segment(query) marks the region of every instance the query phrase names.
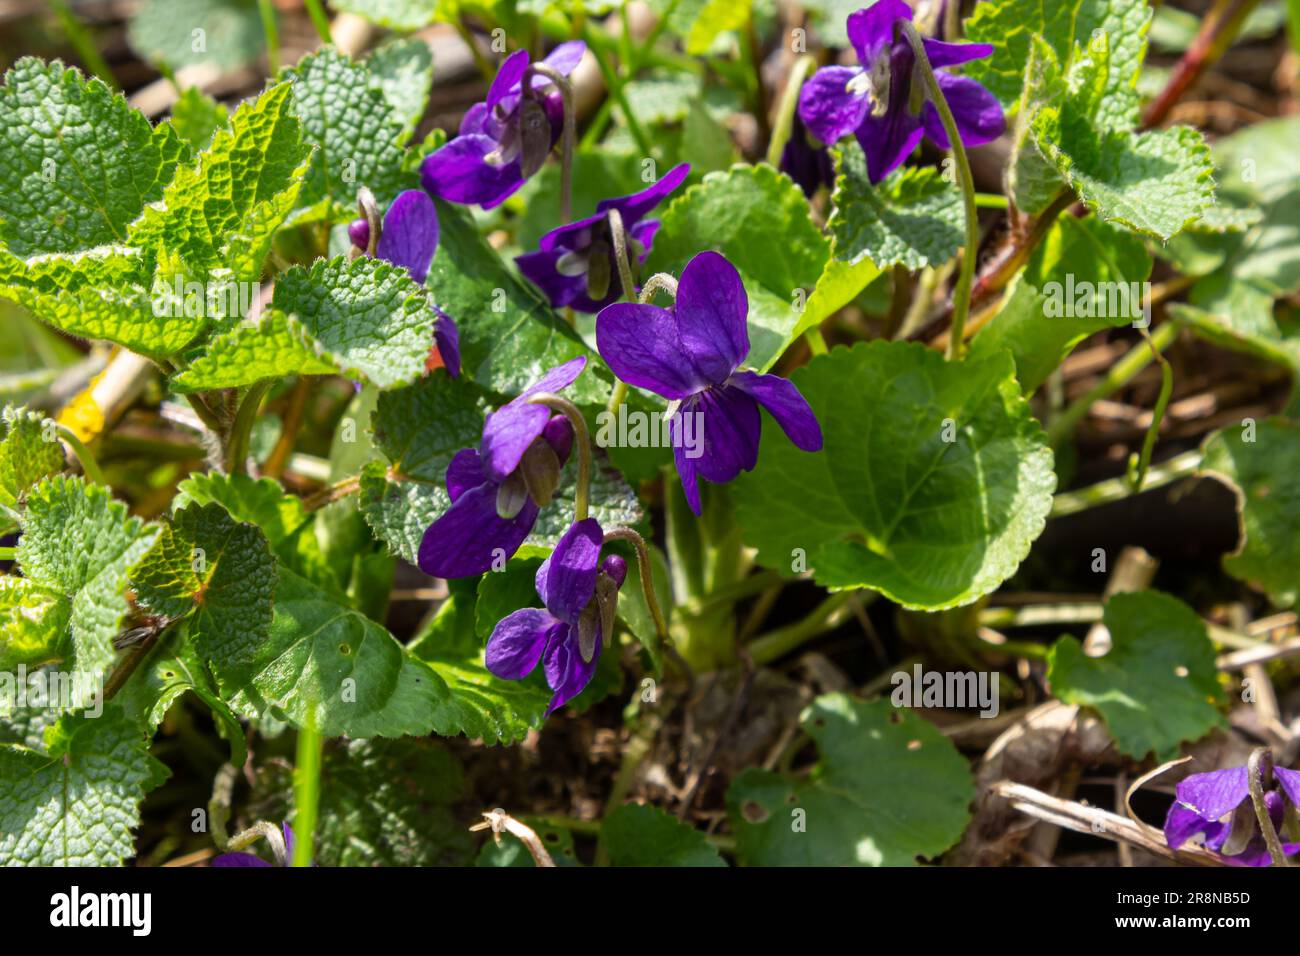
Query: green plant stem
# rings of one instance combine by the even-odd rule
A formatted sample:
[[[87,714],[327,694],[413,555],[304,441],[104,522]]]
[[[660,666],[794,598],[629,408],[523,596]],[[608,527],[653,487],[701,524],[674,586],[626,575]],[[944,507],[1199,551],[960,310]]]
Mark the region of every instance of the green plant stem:
[[[1141,334],[1154,359],[1160,364],[1162,377],[1161,386],[1153,410],[1151,424],[1147,431],[1131,477],[1132,489],[1135,494],[1141,491],[1167,407],[1172,396],[1173,384],[1173,372],[1171,366],[1155,343],[1153,338],[1144,327]]]
[[[775,584],[780,584],[784,579],[777,571],[763,571],[740,579],[728,585],[718,588],[707,594],[693,599],[679,607],[681,613],[690,616],[697,616],[723,603],[735,603],[758,593]]]
[[[1051,625],[1093,623],[1103,618],[1103,605],[1099,602],[1074,603],[1063,602],[1055,604],[1027,605],[1020,607],[1004,607],[986,608],[978,612],[976,619],[979,625],[997,629]],[[999,647],[1004,645],[989,645]]]
[[[776,120],[769,143],[766,160],[769,165],[779,168],[783,152],[792,135],[793,123],[801,88],[810,70],[816,67],[816,59],[806,53],[798,58],[792,68],[779,104]]]
[[[61,439],[68,445],[80,463],[87,479],[93,483],[108,486],[109,484],[94,455],[88,447],[71,429],[64,425],[58,425],[56,430]]]
[[[901,22],[899,26],[911,44],[931,101],[937,109],[949,140],[957,172],[964,205],[966,240],[953,297],[953,316],[948,348],[948,359],[955,361],[960,360],[964,350],[964,333],[971,302],[971,293],[979,241],[979,228],[973,177],[958,127],[929,61],[921,36],[910,22]]]
[[[1105,480],[1084,488],[1055,495],[1049,517],[1056,518],[1132,496],[1133,492],[1128,474]],[[1191,450],[1152,466],[1144,491],[1163,486],[1193,475],[1200,467],[1202,456],[1200,450]]]
[[[654,158],[655,154],[644,131],[626,99],[623,87],[624,83],[611,67],[605,54],[603,44],[594,37],[595,32],[589,23],[583,26],[582,34],[597,63],[610,95],[622,113],[643,157]]]
[[[1048,442],[1054,448],[1058,448],[1073,431],[1075,427],[1087,414],[1092,405],[1126,385],[1172,343],[1178,332],[1178,325],[1172,322],[1165,322],[1156,329],[1149,339],[1137,344],[1110,368],[1106,375],[1092,388],[1077,398],[1054,418],[1048,430]]]
[[[1290,865],[1273,824],[1264,799],[1265,784],[1272,784],[1272,757],[1267,748],[1260,747],[1255,749],[1250,756],[1247,764],[1249,789],[1258,824],[1273,863],[1274,867],[1289,867]]]
[[[635,301],[637,295],[631,266],[626,233],[620,212],[616,209],[609,209],[608,218],[614,249],[614,256],[624,299],[628,301]],[[617,380],[611,394],[606,410],[613,414],[626,399],[628,392],[628,384],[621,380]],[[672,282],[671,291],[674,297],[676,293],[676,282],[670,277],[666,277]],[[661,279],[656,288],[668,288]]]
[[[629,542],[635,550],[644,598],[653,620],[656,632],[657,646],[647,648],[657,671],[660,670],[663,648],[670,640],[667,622],[655,593],[653,568],[645,541],[639,534],[630,528],[621,527],[606,531],[604,538],[605,543],[619,540]]]
[[[319,0],[304,0],[304,4],[315,28],[319,38],[324,45],[332,43],[329,20]]]
[[[829,348],[820,327],[816,326],[812,326],[804,332],[804,338],[808,345],[813,356],[819,356],[828,354]]]
[[[272,387],[272,381],[268,380],[250,385],[238,410],[228,438],[225,463],[227,473],[233,475],[243,473],[245,469],[251,432],[262,402]]]
[[[115,89],[119,86],[114,75],[106,62],[99,52],[94,40],[72,11],[65,0],[49,0],[59,22],[60,27],[86,67],[111,88]]]
[[[528,399],[528,403],[543,405],[566,416],[574,430],[574,438],[579,456],[579,471],[575,496],[575,521],[581,521],[589,517],[589,506],[591,463],[592,454],[588,427],[580,410],[572,402],[554,393],[541,392]]]
[[[528,70],[544,77],[557,87],[561,95],[563,115],[560,215],[561,224],[566,224],[572,219],[572,173],[576,143],[576,108],[572,84],[568,78],[544,63],[532,63]],[[525,78],[525,88],[530,89],[527,78]]]
[[[852,589],[833,593],[820,603],[807,617],[795,623],[769,632],[756,638],[747,648],[756,666],[767,664],[789,653],[804,643],[837,627],[853,614],[849,602],[856,596],[865,600],[874,599],[874,593],[862,595]]]
[[[278,28],[276,14],[272,0],[258,0],[259,11],[267,45],[268,70],[272,76],[278,74],[280,66],[280,48]]]
[[[298,732],[297,753],[294,772],[295,808],[294,826],[294,848],[290,864],[295,867],[308,867],[312,865],[314,837],[319,801],[322,746],[321,738],[313,720],[309,718]]]

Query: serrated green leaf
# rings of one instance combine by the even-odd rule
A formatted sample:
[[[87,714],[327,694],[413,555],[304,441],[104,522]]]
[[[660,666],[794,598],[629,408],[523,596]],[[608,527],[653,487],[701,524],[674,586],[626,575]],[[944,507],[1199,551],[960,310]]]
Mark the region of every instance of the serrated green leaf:
[[[272,619],[271,599],[276,587],[276,566],[260,528],[252,524],[236,522],[220,504],[190,505],[176,513],[171,524],[164,527],[149,551],[131,571],[131,584],[141,605],[172,620],[192,615],[188,626],[199,654],[206,659],[216,659],[233,666],[250,660],[267,635]]]
[[[430,46],[423,40],[414,37],[390,41],[376,48],[364,62],[403,127],[403,142],[410,137],[424,114],[433,82],[434,68]]]
[[[8,671],[21,664],[31,667],[58,659],[60,648],[66,637],[71,605],[60,591],[39,584],[31,580],[4,574],[0,579],[0,671]]]
[[[758,769],[745,770],[733,782],[727,794],[728,813],[736,839],[737,857],[746,865],[770,866],[831,865],[913,866],[921,858],[934,858],[954,844],[965,829],[974,792],[969,767],[952,743],[931,724],[909,710],[894,708],[888,700],[857,701],[839,693],[817,698],[801,715],[801,726],[816,742],[820,758],[809,778],[797,779]]]
[[[469,212],[440,200],[436,201],[441,236],[425,282],[439,308],[459,323],[462,366],[466,374],[484,388],[503,396],[516,396],[548,370],[580,355],[596,358],[567,323],[562,320],[529,284],[519,279],[479,233]],[[583,375],[565,391],[565,396],[579,405],[604,404],[610,387],[596,375],[593,360]]]
[[[13,745],[0,745],[0,865],[55,866],[116,866],[135,854],[131,832],[140,822],[139,805],[146,792],[162,783],[169,771],[148,753],[148,742],[141,730],[127,719],[120,706],[109,706],[99,718],[66,716],[44,734],[47,746],[42,750]]]
[[[664,211],[644,273],[667,272],[678,276],[691,257],[709,248],[724,254],[741,273],[748,293],[750,351],[744,363],[762,371],[771,367],[790,343],[803,317],[800,308],[817,284],[830,257],[830,245],[813,222],[806,198],[794,182],[768,165],[735,164],[728,171],[713,173],[678,197]]]
[[[181,393],[246,386],[261,381],[293,375],[337,374],[343,371],[342,363],[322,349],[298,319],[277,309],[269,309],[252,322],[242,323],[208,341],[202,354],[169,381],[173,389]]]
[[[229,276],[236,282],[254,283],[259,279],[275,230],[283,223],[297,200],[312,149],[302,141],[302,126],[290,110],[291,84],[279,83],[237,109],[227,128],[218,129],[209,147],[197,156],[193,164],[181,166],[164,192],[162,201],[147,208],[140,221],[130,228],[131,244],[155,250],[169,265],[168,277],[180,261],[188,276],[211,281],[218,276]],[[243,315],[253,297],[245,296]]]
[[[23,257],[41,253],[72,252],[124,241],[127,227],[148,203],[158,199],[183,154],[184,146],[168,123],[152,129],[147,119],[97,79],[86,80],[79,72],[56,61],[47,64],[34,58],[22,58],[7,72],[0,97],[0,239],[12,254]]]
[[[1146,0],[1001,0],[987,0],[977,5],[965,25],[965,40],[994,45],[991,56],[964,65],[964,72],[994,93],[1008,110],[1014,107],[1020,98],[1031,47],[1037,39],[1048,45],[1063,68],[1068,68],[1073,58],[1093,45],[1108,44],[1113,69],[1108,69],[1103,91],[1105,121],[1112,126],[1132,126],[1139,106],[1135,85],[1145,57],[1151,12]]]
[[[1027,395],[1036,390],[1080,341],[1099,330],[1143,321],[1141,305],[1153,262],[1140,237],[1092,218],[1078,219],[1067,216],[1057,220],[1034,252],[1027,266],[1013,281],[996,316],[974,336],[969,356],[977,359],[990,358],[1007,348],[1015,358],[1017,379]]]
[[[629,804],[617,808],[604,817],[601,828],[601,841],[608,854],[611,865],[627,867],[726,867],[724,861],[702,832],[655,807],[643,805]]]
[[[203,310],[163,307],[152,290],[155,277],[153,257],[125,247],[102,247],[78,253],[37,255],[24,261],[0,250],[0,296],[23,305],[36,318],[73,335],[114,342],[146,355],[168,355],[183,349],[206,327],[209,321]],[[195,301],[204,300],[201,292]]]
[[[56,440],[46,440],[47,433],[53,437],[42,414],[6,405],[0,415],[0,511],[7,510],[12,511],[29,488],[43,478],[60,472],[64,466],[64,457],[61,444]]]
[[[98,678],[117,656],[112,643],[130,606],[125,596],[129,568],[151,547],[157,530],[128,515],[127,509],[102,486],[86,484],[81,478],[58,475],[44,480],[30,490],[25,504],[17,553],[18,566],[26,578],[63,596],[68,605],[73,654],[73,675]]]
[[[457,760],[443,745],[430,740],[406,738],[341,741],[327,746],[322,757],[320,799],[314,843],[315,864],[326,867],[449,866],[468,864],[473,852],[473,840],[456,806],[464,795],[464,775]],[[271,818],[288,818],[293,796],[292,770],[282,765],[270,764],[259,772],[253,793],[261,814]]]
[[[877,341],[834,350],[795,372],[792,379],[820,422],[825,444],[820,454],[801,453],[771,422],[764,426],[756,470],[739,476],[732,489],[744,541],[758,549],[759,562],[787,574],[801,554],[817,582],[833,588],[869,587],[908,607],[931,610],[966,604],[992,591],[1013,573],[1044,526],[1056,482],[1052,453],[1022,397],[1009,353],[953,365],[925,346]]]
[[[166,64],[174,70],[191,64],[210,63],[226,73],[253,62],[263,52],[264,36],[256,0],[148,0],[129,19],[127,35],[132,49],[145,61]]]
[[[195,150],[200,151],[207,148],[217,130],[228,125],[229,119],[227,108],[195,87],[186,87],[172,107],[170,121],[178,136]]]
[[[854,140],[832,148],[838,174],[832,198],[834,206],[828,227],[834,238],[836,258],[853,264],[866,257],[882,270],[897,263],[911,270],[944,263],[954,256],[963,243],[963,206],[957,188],[931,167],[905,167],[895,171],[876,187],[869,182],[864,152]]]
[[[302,121],[305,141],[317,147],[298,200],[299,207],[312,207],[327,199],[339,213],[333,218],[350,217],[358,188],[368,186],[383,207],[413,179],[403,171],[403,154],[399,144],[405,139],[403,119],[396,115],[367,67],[328,46],[302,58],[296,66],[282,71],[281,77],[293,79],[292,98],[293,110]]]
[[[1103,621],[1110,633],[1112,646],[1103,657],[1086,657],[1081,642],[1065,635],[1048,652],[1048,680],[1055,695],[1065,702],[1094,708],[1102,714],[1121,752],[1140,760],[1153,751],[1158,761],[1173,759],[1181,742],[1196,740],[1223,722],[1215,705],[1220,699],[1214,651],[1204,624],[1193,610],[1171,596],[1154,591],[1115,594],[1106,604]]]
[[[1224,569],[1233,576],[1265,591],[1276,607],[1291,608],[1300,600],[1300,492],[1294,479],[1300,464],[1300,426],[1283,418],[1274,418],[1228,427],[1212,434],[1205,444],[1202,471],[1227,483],[1236,495],[1241,534],[1237,550],[1223,559]]]
[[[349,262],[345,257],[318,261],[309,269],[297,265],[278,277],[272,302],[275,308],[295,316],[311,348],[299,341],[286,360],[277,362],[273,356],[258,350],[258,369],[297,364],[301,367],[318,368],[323,361],[332,364],[347,378],[363,378],[384,390],[411,383],[425,375],[427,358],[434,342],[436,315],[421,287],[414,283],[405,269],[375,258],[361,257]],[[276,331],[282,340],[297,334],[296,328],[286,322],[284,332]],[[249,333],[230,343],[242,347]]]

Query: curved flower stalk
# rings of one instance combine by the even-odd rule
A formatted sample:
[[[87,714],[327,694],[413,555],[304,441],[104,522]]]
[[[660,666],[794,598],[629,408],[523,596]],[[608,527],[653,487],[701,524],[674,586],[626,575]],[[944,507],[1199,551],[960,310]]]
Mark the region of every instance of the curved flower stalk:
[[[600,201],[593,216],[551,230],[540,239],[538,251],[515,257],[521,272],[545,293],[553,306],[593,313],[623,297],[634,298],[637,290],[624,288],[617,251],[620,239],[613,234],[615,213],[626,245],[628,265],[639,265],[646,260],[660,221],[644,218],[686,179],[690,166],[680,163],[647,189],[635,194]]]
[[[446,487],[453,504],[425,531],[418,554],[418,566],[427,574],[445,578],[467,577],[483,573],[513,555],[530,533],[541,508],[550,501],[559,482],[560,471],[572,450],[574,430],[566,417],[530,400],[536,396],[561,391],[577,379],[587,360],[583,355],[552,369],[516,398],[487,416],[478,448],[463,448],[453,457],[446,471]]]
[[[408,190],[396,196],[380,224],[373,196],[363,187],[357,200],[364,216],[349,224],[348,233],[356,252],[379,258],[406,269],[415,283],[423,286],[439,239],[439,227],[435,205],[430,197],[421,190]],[[460,363],[458,330],[454,320],[435,305],[430,304],[437,316],[434,334],[435,341],[427,365],[429,371],[444,366],[452,377],[459,377]]]
[[[1287,823],[1292,841],[1300,841],[1300,833],[1295,832],[1296,810],[1300,805],[1300,771],[1269,767],[1270,761],[1263,761],[1259,771],[1262,802],[1273,832],[1264,834],[1252,794],[1251,777],[1252,769],[1249,765],[1190,775],[1177,785],[1175,802],[1170,806],[1164,827],[1166,842],[1171,849],[1177,849],[1196,836],[1203,838],[1206,847],[1242,865],[1267,866],[1274,860],[1268,843],[1273,842],[1283,857],[1288,857],[1300,852],[1300,842],[1277,843],[1276,835]]]
[[[805,399],[789,380],[740,368],[750,348],[747,325],[748,300],[739,272],[718,252],[702,252],[689,261],[680,276],[674,308],[666,310],[650,304],[618,303],[606,307],[597,315],[597,346],[602,357],[621,380],[656,393],[675,404],[670,427],[675,462],[688,503],[697,515],[702,512],[697,477],[723,484],[756,467],[761,427],[760,406],[766,408],[796,446],[808,452],[821,450],[821,429]],[[690,449],[684,440],[686,416],[699,415],[701,443]]]
[[[902,0],[878,0],[869,7],[849,15],[847,22],[848,37],[858,56],[859,67],[833,66],[820,69],[800,91],[799,114],[805,125],[820,141],[831,145],[847,135],[855,134],[865,153],[870,181],[878,184],[907,158],[925,136],[944,150],[952,147],[939,112],[914,74],[917,58],[909,42],[896,28],[900,22],[912,22],[912,8]],[[970,78],[954,75],[942,69],[991,55],[992,44],[950,43],[926,38],[922,41],[940,88],[951,109],[963,145],[970,147],[990,142],[1005,132],[1005,118],[998,100],[985,87]]]
[[[246,832],[250,842],[260,836],[266,835],[276,858],[276,863],[270,863],[251,853],[237,851],[221,854],[211,860],[209,866],[223,868],[274,867],[289,867],[293,858],[294,834],[289,824],[285,821],[282,825],[282,841],[274,838],[278,835],[270,824],[260,824]],[[242,834],[231,843],[246,845],[240,838],[246,836]]]
[[[619,591],[627,576],[626,560],[614,553],[600,558],[604,535],[598,522],[591,517],[572,524],[537,571],[534,585],[546,608],[523,608],[499,621],[488,641],[485,657],[486,667],[498,677],[511,680],[523,679],[542,662],[547,682],[554,693],[545,713],[550,714],[581,692],[594,675],[603,645],[612,640]]]
[[[471,108],[463,119],[457,136],[424,159],[421,169],[423,186],[431,195],[457,203],[494,208],[520,188],[527,179],[539,169],[562,132],[565,119],[564,96],[552,78],[533,68],[527,50],[520,50],[505,58],[484,101]],[[559,44],[542,62],[547,74],[566,78],[578,65],[587,47],[579,40]]]

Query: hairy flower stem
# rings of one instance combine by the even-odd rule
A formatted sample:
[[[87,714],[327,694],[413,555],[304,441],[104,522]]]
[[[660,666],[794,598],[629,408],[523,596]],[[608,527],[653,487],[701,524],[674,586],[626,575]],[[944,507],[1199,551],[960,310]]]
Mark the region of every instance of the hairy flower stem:
[[[272,853],[278,866],[288,866],[287,851],[283,834],[279,828],[266,821],[259,821],[229,840],[223,850],[229,852],[241,852],[259,840],[265,838],[271,847]],[[301,841],[296,838],[295,843],[300,845]]]
[[[655,625],[656,635],[656,646],[647,648],[657,672],[661,669],[661,661],[663,650],[669,639],[669,634],[666,620],[656,597],[653,578],[653,569],[646,543],[640,535],[630,528],[621,527],[606,531],[603,542],[624,541],[629,542],[635,549],[643,593]]]
[[[322,740],[310,713],[309,718],[299,730],[294,775],[295,824],[293,857],[289,864],[295,867],[310,867],[312,862],[314,837],[319,800],[322,747]]]
[[[807,53],[797,59],[792,68],[781,98],[775,123],[765,159],[769,165],[779,168],[784,149],[791,137],[794,118],[801,88],[809,72],[817,66],[816,59]]]
[[[660,291],[664,292],[675,301],[678,285],[677,280],[668,273],[656,273],[646,280],[641,290],[638,300],[639,304],[648,304],[652,302],[655,295]]]
[[[624,299],[630,302],[636,300],[636,290],[629,255],[626,232],[620,211],[616,209],[610,209],[607,215],[614,249],[614,255]],[[613,415],[625,400],[628,392],[628,384],[618,379],[613,389],[606,409]],[[671,294],[676,295],[676,282],[668,277],[673,282]]]
[[[579,454],[579,469],[575,499],[575,521],[581,521],[589,517],[589,502],[592,453],[588,427],[579,409],[570,401],[554,393],[541,392],[528,399],[528,403],[542,405],[562,414],[568,419],[574,430],[574,440]]]
[[[1267,748],[1261,747],[1255,749],[1251,754],[1247,764],[1249,789],[1258,824],[1274,866],[1279,867],[1286,867],[1290,866],[1268,811],[1264,796],[1265,789],[1272,784],[1273,757]]]
[[[937,109],[950,143],[963,198],[965,216],[966,238],[957,281],[953,296],[953,316],[947,356],[952,361],[960,360],[964,351],[964,330],[971,303],[971,292],[979,240],[979,228],[973,177],[965,150],[953,114],[939,85],[925,50],[921,36],[910,22],[900,21],[898,27],[902,30],[912,47],[931,101]]]
[[[107,487],[108,483],[95,457],[86,444],[70,429],[64,425],[58,425],[56,430],[60,438],[72,451],[80,463],[86,478],[92,483]]]
[[[561,96],[563,107],[562,153],[560,207],[560,223],[567,224],[571,219],[572,171],[576,144],[576,114],[575,99],[572,84],[568,78],[545,63],[531,63],[523,82],[523,90],[531,90],[531,74],[536,74],[544,77],[558,88]]]
[[[226,473],[231,475],[244,473],[251,431],[263,400],[270,390],[273,383],[268,380],[251,385],[238,409],[228,438],[225,462]]]

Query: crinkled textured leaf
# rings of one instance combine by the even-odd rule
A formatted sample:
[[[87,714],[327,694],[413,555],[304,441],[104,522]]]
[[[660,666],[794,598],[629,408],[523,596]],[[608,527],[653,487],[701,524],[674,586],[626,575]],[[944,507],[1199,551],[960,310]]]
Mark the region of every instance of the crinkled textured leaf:
[[[211,63],[225,73],[253,62],[262,52],[265,42],[256,0],[148,0],[129,20],[127,35],[132,49],[145,61],[168,64],[173,70],[196,63]]]
[[[869,182],[864,152],[854,140],[832,148],[838,174],[832,199],[834,206],[828,227],[834,237],[836,258],[853,264],[866,256],[881,270],[898,263],[913,271],[927,265],[940,265],[954,256],[963,243],[963,206],[957,189],[931,167],[905,167],[896,171],[875,187]]]
[[[64,457],[61,444],[57,440],[47,441],[46,419],[38,413],[7,405],[0,414],[0,510],[7,509],[12,510],[30,487],[43,478],[61,471],[64,466]]]
[[[770,866],[831,865],[913,866],[922,858],[934,858],[958,841],[967,823],[974,790],[968,765],[951,742],[931,724],[909,710],[894,708],[888,700],[858,701],[839,693],[817,698],[801,715],[801,726],[815,741],[821,758],[808,778],[790,778],[760,769],[747,769],[734,780],[727,794],[728,813],[736,839],[737,857],[746,865]],[[795,827],[797,812],[802,814],[804,829]]]
[[[182,166],[164,192],[162,202],[149,207],[130,231],[131,244],[153,249],[170,264],[178,258],[188,274],[201,279],[230,274],[236,281],[257,282],[275,230],[286,218],[297,200],[312,149],[302,141],[302,126],[291,111],[289,83],[279,83],[237,109],[227,128],[218,129],[209,147],[197,156],[193,164]]]
[[[954,365],[920,344],[877,342],[836,349],[795,372],[791,378],[819,420],[824,438],[822,453],[799,452],[772,422],[764,426],[757,468],[736,480],[732,490],[742,534],[763,565],[788,573],[793,559],[803,553],[816,581],[832,588],[869,587],[908,607],[933,610],[969,603],[992,591],[1015,571],[1044,527],[1055,485],[1052,454],[1021,393],[1009,353]]]
[[[402,172],[403,155],[399,143],[405,138],[403,118],[397,116],[365,64],[356,63],[330,46],[303,57],[295,67],[285,70],[281,76],[293,79],[293,109],[303,123],[304,139],[317,147],[299,197],[299,206],[310,207],[328,198],[346,215],[353,213],[357,188],[367,185],[381,204],[388,204],[413,178]]]
[[[0,297],[20,303],[41,321],[74,335],[114,342],[146,355],[166,355],[179,351],[204,329],[210,320],[198,311],[187,316],[183,310],[158,310],[152,289],[155,275],[152,257],[124,247],[102,247],[78,253],[37,255],[23,262],[0,249]]]
[[[601,828],[601,839],[613,866],[635,867],[644,866],[671,867],[717,867],[727,865],[701,831],[653,806],[629,804],[617,808],[604,817]]]
[[[1212,434],[1204,445],[1203,471],[1227,483],[1236,492],[1241,534],[1237,550],[1223,559],[1224,569],[1233,576],[1265,591],[1277,607],[1292,608],[1300,598],[1300,488],[1295,479],[1300,467],[1300,426],[1284,418],[1271,418],[1254,424],[1248,434],[1245,426],[1233,425]]]
[[[989,0],[976,5],[965,25],[965,40],[993,44],[993,55],[964,65],[964,72],[994,93],[1008,110],[1015,106],[1020,97],[1027,63],[1035,38],[1046,42],[1064,67],[1091,44],[1109,43],[1112,68],[1104,86],[1104,115],[1110,125],[1132,125],[1139,105],[1135,85],[1146,54],[1148,28],[1151,14],[1146,0]]]
[[[1221,697],[1215,664],[1215,654],[1204,624],[1192,609],[1171,596],[1154,591],[1115,594],[1107,601],[1103,621],[1110,633],[1113,647],[1102,657],[1087,657],[1079,640],[1066,635],[1049,649],[1047,678],[1055,695],[1068,703],[1092,707],[1101,712],[1121,752],[1140,760],[1153,751],[1157,760],[1173,759],[1181,742],[1196,740],[1223,722],[1215,705]]]
[[[24,576],[38,584],[62,594],[70,607],[69,628],[72,636],[73,674],[97,677],[116,659],[112,642],[129,607],[124,593],[129,570],[151,545],[157,530],[126,514],[128,510],[103,486],[86,484],[81,478],[58,475],[38,483],[28,494],[22,518],[23,534],[18,544],[17,563]]]
[[[720,252],[740,271],[748,294],[750,351],[744,363],[766,371],[786,349],[803,317],[801,309],[830,259],[830,244],[812,221],[810,209],[802,191],[787,177],[767,165],[751,166],[738,163],[725,172],[710,173],[703,181],[677,197],[661,215],[661,226],[643,274],[667,272],[677,276],[695,254],[710,249]]]
[[[344,257],[318,261],[309,269],[297,265],[278,277],[272,302],[277,309],[295,315],[318,355],[325,356],[348,378],[364,378],[384,390],[411,383],[425,375],[425,364],[433,344],[436,315],[422,289],[412,281],[405,269],[375,258],[361,257],[349,263]],[[293,352],[293,360],[313,364],[318,360],[306,360],[306,348],[300,347]]]
[[[1143,284],[1150,275],[1152,261],[1140,237],[1092,218],[1078,219],[1067,216],[1057,220],[1033,254],[1025,269],[1014,279],[996,316],[976,333],[970,351],[971,358],[989,358],[1008,348],[1016,360],[1018,380],[1027,395],[1038,388],[1082,339],[1103,328],[1125,326],[1142,319]]]
[[[175,513],[171,524],[163,528],[150,550],[131,572],[131,584],[141,605],[172,620],[193,614],[188,627],[198,651],[203,658],[219,658],[231,666],[251,660],[266,637],[272,621],[271,601],[277,581],[276,567],[263,533],[256,525],[235,521],[219,503],[203,505],[193,504]]]
[[[56,660],[66,637],[71,605],[60,591],[39,584],[28,579],[6,574],[0,577],[0,671],[9,671],[21,663],[30,667]]]
[[[208,340],[201,355],[171,379],[170,385],[180,393],[245,386],[260,381],[292,375],[307,375],[341,373],[344,365],[318,345],[296,317],[271,308],[252,322],[243,323]]]
[[[229,119],[227,108],[195,87],[186,87],[172,108],[170,121],[178,136],[196,151],[206,149],[217,129],[227,126]]]
[[[604,404],[610,387],[595,375],[595,356],[531,286],[510,269],[480,234],[471,216],[464,210],[437,199],[440,239],[425,282],[440,308],[459,323],[461,359],[464,372],[484,388],[503,396],[516,396],[549,369],[583,354],[593,359],[584,374],[564,392],[566,397],[580,405]]]
[[[407,738],[399,740],[351,740],[328,744],[322,757],[320,799],[314,854],[316,865],[329,867],[436,866],[466,865],[472,857],[474,842],[455,806],[464,794],[464,775],[455,757],[444,746],[432,740]],[[293,797],[292,770],[282,764],[269,764],[259,772],[253,795],[260,814],[272,819],[288,819]]]
[[[0,745],[0,865],[55,866],[116,866],[135,854],[131,832],[140,822],[139,805],[146,792],[164,782],[169,771],[148,753],[148,742],[141,730],[127,718],[120,707],[109,705],[99,718],[67,716],[46,732],[46,749],[33,749],[16,745]]]
[[[47,64],[34,58],[23,58],[6,73],[0,99],[0,240],[17,256],[54,252],[71,252],[123,241],[127,228],[146,204],[159,198],[185,148],[169,124],[152,129],[148,120],[97,79],[86,80],[79,72],[56,61]]]
[[[392,109],[403,125],[403,141],[410,137],[425,111],[433,81],[434,66],[429,45],[423,40],[413,37],[390,41],[380,46],[371,53],[365,64]]]

